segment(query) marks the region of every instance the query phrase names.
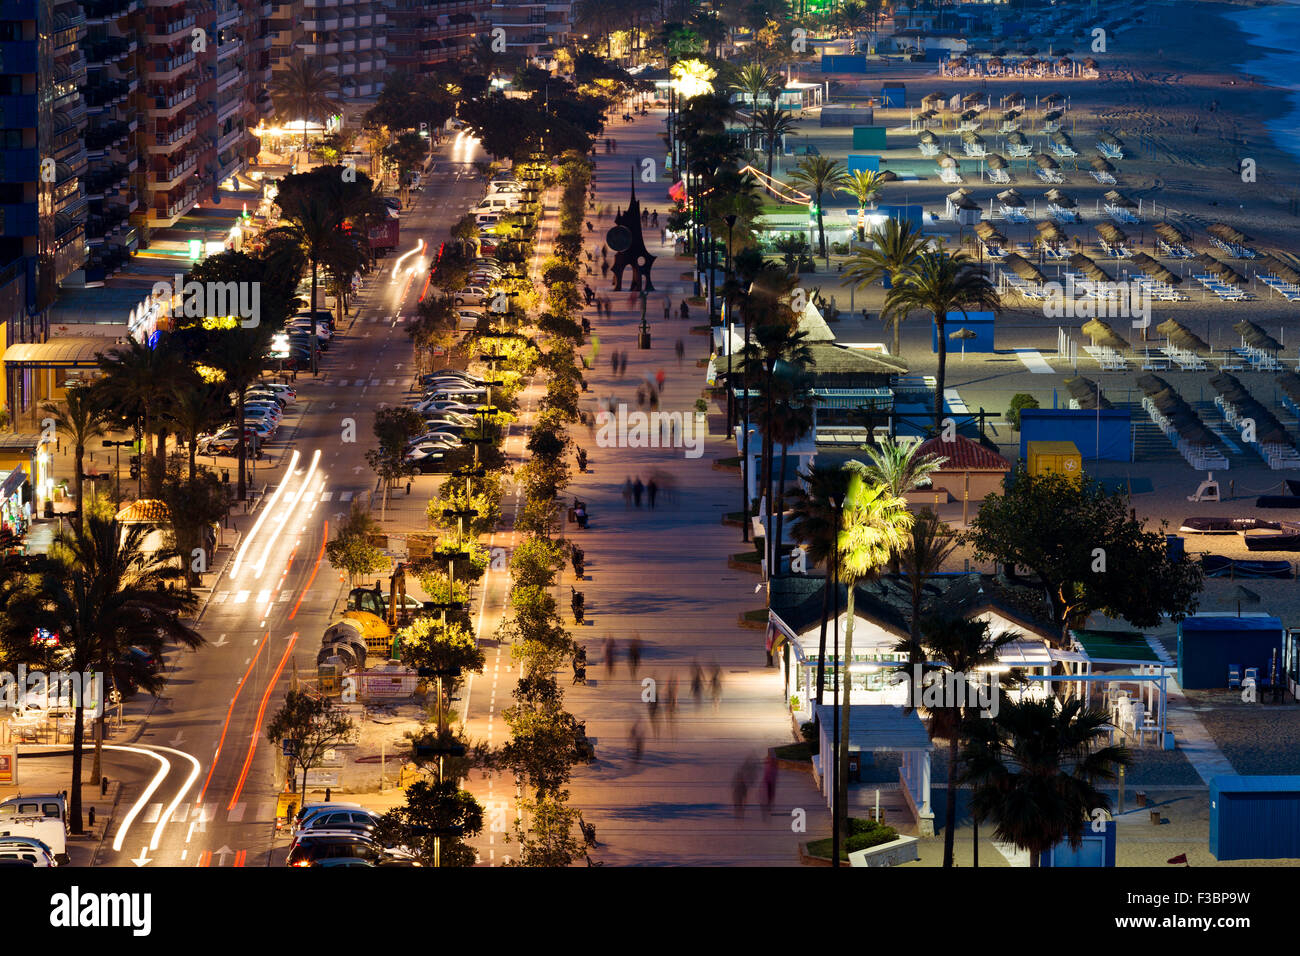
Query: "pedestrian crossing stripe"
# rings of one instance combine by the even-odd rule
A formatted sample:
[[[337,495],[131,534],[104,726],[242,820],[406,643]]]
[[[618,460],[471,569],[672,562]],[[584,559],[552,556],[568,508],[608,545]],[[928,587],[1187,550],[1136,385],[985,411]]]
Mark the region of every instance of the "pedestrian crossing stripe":
[[[244,603],[248,601],[251,591],[247,590],[239,590],[234,597],[234,603]]]
[[[371,387],[372,386],[377,386],[381,383],[379,379],[371,379],[369,383]]]
[[[321,495],[320,500],[322,503],[331,501],[333,496],[333,491],[324,491]]]
[[[392,378],[387,380],[385,384],[390,387],[396,385],[396,379]]]
[[[240,822],[243,818],[245,810],[245,803],[241,802],[235,804],[229,811],[227,818],[229,822]]]
[[[226,603],[230,596],[229,592],[224,592],[224,591],[216,594],[211,598],[212,602],[218,604]]]
[[[353,491],[345,491],[340,494],[339,501],[342,502],[349,501],[353,496]]]
[[[281,603],[289,601],[292,599],[293,590],[282,590],[278,599]]]
[[[269,603],[271,596],[271,591],[268,589],[258,591],[257,602],[259,605]]]

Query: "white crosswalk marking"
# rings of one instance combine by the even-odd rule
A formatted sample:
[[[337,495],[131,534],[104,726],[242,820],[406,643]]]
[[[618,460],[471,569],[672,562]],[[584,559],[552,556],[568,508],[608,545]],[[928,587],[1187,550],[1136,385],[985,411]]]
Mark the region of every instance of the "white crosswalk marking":
[[[349,501],[353,496],[353,491],[345,491],[340,494],[339,501],[342,502]]]
[[[224,603],[228,600],[230,596],[229,592],[224,591],[216,594],[211,599],[213,603],[220,604]]]
[[[239,822],[243,820],[246,803],[240,802],[234,805],[230,810],[227,818],[229,822]]]
[[[386,386],[393,386],[397,383],[395,378],[391,378],[386,381]]]
[[[156,823],[160,817],[163,805],[162,803],[153,803],[149,804],[141,818],[143,823]]]
[[[292,599],[293,590],[282,590],[278,599],[281,603],[289,601]]]
[[[370,386],[377,386],[381,383],[379,379],[371,379],[369,383]]]
[[[184,823],[187,818],[189,809],[188,805],[183,804],[178,806],[173,811],[168,821],[172,823]]]
[[[249,590],[239,590],[234,597],[234,603],[238,604],[247,602],[251,593]]]
[[[325,491],[321,493],[320,502],[328,502],[332,500],[333,496],[333,491]]]
[[[199,811],[198,822],[205,823],[215,819],[215,815],[217,811],[217,804],[213,802],[207,802],[202,805]]]
[[[258,591],[257,602],[259,605],[268,603],[270,601],[271,593],[269,589]]]

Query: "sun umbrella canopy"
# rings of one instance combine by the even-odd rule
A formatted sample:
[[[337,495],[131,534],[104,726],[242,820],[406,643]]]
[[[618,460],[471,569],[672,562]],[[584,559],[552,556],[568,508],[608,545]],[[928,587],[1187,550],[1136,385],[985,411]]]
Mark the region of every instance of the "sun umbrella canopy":
[[[1046,201],[1064,208],[1073,208],[1077,206],[1075,200],[1068,195],[1064,193],[1058,188],[1053,187],[1047,190],[1045,194]]]
[[[959,168],[958,162],[949,154],[944,152],[937,157],[938,164],[942,167]]]
[[[1048,220],[1037,223],[1036,227],[1039,234],[1040,240],[1046,243],[1059,243],[1067,241],[1068,237],[1062,229],[1059,224],[1052,220]]]
[[[1256,324],[1247,320],[1243,320],[1233,325],[1233,330],[1238,333],[1247,344],[1253,348],[1274,353],[1281,352],[1283,348],[1280,343]]]
[[[1082,253],[1076,253],[1070,256],[1068,263],[1071,269],[1081,272],[1087,279],[1097,282],[1108,282],[1113,280],[1093,259]]]
[[[1120,229],[1111,223],[1102,222],[1094,226],[1095,231],[1109,244],[1113,245],[1122,243],[1126,241],[1127,235]]]
[[[1300,284],[1300,271],[1272,255],[1266,255],[1257,260],[1257,270],[1275,275],[1287,283]]]
[[[1055,170],[1059,169],[1059,163],[1054,158],[1047,154],[1039,152],[1034,155],[1034,160],[1041,169],[1048,170]]]
[[[949,338],[960,339],[973,339],[977,337],[978,333],[966,327],[963,327],[949,334]]]
[[[1207,227],[1207,233],[1216,238],[1226,243],[1243,244],[1249,241],[1248,237],[1236,229],[1221,222],[1217,222]]]
[[[1189,241],[1189,237],[1174,225],[1167,222],[1155,224],[1154,229],[1157,234],[1168,243],[1173,244],[1185,244]]]
[[[1009,268],[1021,279],[1041,285],[1047,281],[1045,276],[1038,268],[1023,257],[1016,253],[1011,253],[1004,259],[1004,265]]]
[[[1208,344],[1175,319],[1169,319],[1157,326],[1157,331],[1168,339],[1172,345],[1178,348],[1198,354],[1209,354],[1210,350]]]
[[[1058,110],[1050,110],[1044,114],[1043,118],[1044,122],[1055,122],[1063,117],[1063,113]]]
[[[1023,208],[1028,204],[1015,188],[1005,190],[997,194],[997,198],[1002,204],[1012,208]]]
[[[1090,161],[1092,168],[1099,173],[1105,173],[1114,172],[1114,166],[1103,157],[1097,156]]]
[[[1128,208],[1137,208],[1137,203],[1115,190],[1109,190],[1103,195],[1108,204],[1119,207]]]
[[[1149,276],[1168,285],[1179,285],[1183,280],[1171,272],[1157,260],[1145,253],[1138,252],[1132,256],[1132,263]]]
[[[1081,332],[1090,337],[1094,345],[1115,349],[1126,349],[1130,347],[1129,343],[1121,336],[1106,322],[1099,319],[1091,319],[1081,327]]]
[[[1218,277],[1224,281],[1232,284],[1241,285],[1245,283],[1245,279],[1234,269],[1226,263],[1207,253],[1203,253],[1196,258],[1199,265],[1209,273]]]
[[[1118,147],[1122,147],[1123,143],[1115,136],[1108,132],[1102,132],[1098,137],[1098,141],[1109,146]]]
[[[1006,159],[999,154],[993,153],[986,156],[986,161],[990,169],[999,170],[1007,168],[1008,164]]]
[[[1082,410],[1108,409],[1112,407],[1112,403],[1100,392],[1099,388],[1095,382],[1082,376],[1065,379],[1063,383],[1071,396]]]
[[[990,223],[986,221],[980,221],[975,225],[974,229],[978,237],[985,242],[994,242],[1000,244],[1006,244],[1006,238]]]

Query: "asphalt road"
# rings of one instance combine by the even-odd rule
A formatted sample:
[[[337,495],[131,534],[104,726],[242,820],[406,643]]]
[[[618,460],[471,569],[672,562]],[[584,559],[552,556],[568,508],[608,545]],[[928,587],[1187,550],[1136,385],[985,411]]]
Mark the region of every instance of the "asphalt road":
[[[343,586],[339,574],[324,557],[324,543],[353,500],[368,495],[376,483],[363,455],[371,444],[373,415],[380,403],[400,403],[411,385],[410,350],[404,327],[423,285],[422,275],[392,277],[395,256],[387,258],[386,269],[369,277],[351,327],[341,329],[322,359],[320,376],[298,375],[299,401],[289,409],[275,453],[279,463],[257,512],[240,520],[243,541],[201,617],[199,628],[208,642],[199,652],[171,652],[169,683],[134,750],[106,754],[106,772],[126,782],[111,832],[95,861],[100,866],[254,866],[283,860],[287,841],[274,839],[274,749],[263,732],[295,674],[314,675],[319,640]],[[483,157],[472,141],[454,139],[440,147],[427,186],[403,215],[401,253],[412,249],[421,237],[435,250],[451,224],[480,198],[482,186],[470,163]],[[355,429],[354,442],[344,440],[349,429]]]

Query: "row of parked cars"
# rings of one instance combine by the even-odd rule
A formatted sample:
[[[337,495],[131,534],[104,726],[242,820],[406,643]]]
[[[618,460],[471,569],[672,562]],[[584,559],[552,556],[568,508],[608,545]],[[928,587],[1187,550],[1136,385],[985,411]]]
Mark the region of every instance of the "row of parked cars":
[[[245,390],[243,430],[248,447],[255,449],[260,447],[260,443],[273,438],[282,421],[286,407],[297,400],[297,388],[288,384],[259,382]],[[197,451],[203,455],[233,454],[237,449],[239,438],[239,428],[235,421],[237,413],[237,397],[233,392],[230,397],[231,405],[231,420],[212,432],[199,436]]]
[[[426,431],[409,442],[405,451],[405,460],[423,474],[445,471],[445,458],[450,452],[463,446],[463,433],[479,425],[479,413],[488,409],[489,387],[484,379],[466,371],[451,369],[442,369],[420,376],[421,393],[412,406],[422,416]]]
[[[385,847],[377,838],[376,833],[380,819],[378,814],[355,803],[329,802],[304,804],[291,822],[292,836],[287,862],[290,867],[383,866],[420,866],[410,850],[404,847]]]

